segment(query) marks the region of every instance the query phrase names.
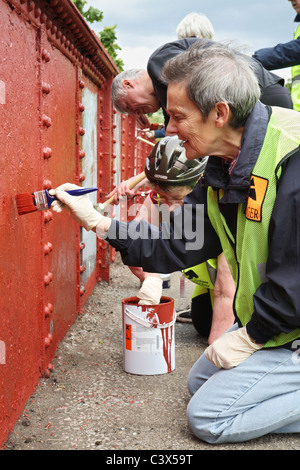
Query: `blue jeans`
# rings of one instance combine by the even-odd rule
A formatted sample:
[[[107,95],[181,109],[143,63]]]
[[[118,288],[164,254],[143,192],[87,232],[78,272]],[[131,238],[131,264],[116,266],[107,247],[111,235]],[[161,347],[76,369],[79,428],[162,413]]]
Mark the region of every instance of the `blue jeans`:
[[[187,412],[188,421],[191,429],[198,438],[212,444],[235,442],[242,442],[262,436],[269,433],[295,433],[300,432],[300,360],[296,352],[283,348],[274,348],[276,349],[259,350],[235,368],[227,370],[219,369],[206,359],[204,353],[194,365],[189,373],[188,382],[189,391],[193,395],[188,405]],[[299,348],[300,342],[296,341],[296,347]]]

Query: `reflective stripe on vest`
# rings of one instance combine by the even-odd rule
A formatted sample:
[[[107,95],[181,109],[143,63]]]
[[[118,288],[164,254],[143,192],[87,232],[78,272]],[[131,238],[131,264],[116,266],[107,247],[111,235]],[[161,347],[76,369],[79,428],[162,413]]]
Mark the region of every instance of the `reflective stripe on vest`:
[[[300,111],[300,64],[295,66],[291,67],[292,85],[291,91],[291,95],[293,102],[293,108],[298,111]],[[298,25],[298,26],[295,30],[294,35],[294,39],[297,39],[300,35],[300,25]]]
[[[231,233],[224,218],[219,210],[219,201],[222,197],[222,191],[215,191],[210,187],[208,191],[208,214],[212,224],[220,239],[224,253],[236,284],[236,294],[234,302],[234,310],[242,325],[248,324],[253,312],[253,296],[257,289],[265,280],[265,266],[268,256],[268,233],[270,220],[276,197],[277,181],[281,174],[281,166],[283,161],[299,149],[300,139],[299,135],[300,117],[299,113],[280,108],[273,108],[265,139],[256,164],[252,171],[249,197],[247,202],[238,206],[237,219],[237,228],[236,239]],[[264,345],[264,347],[272,347],[282,345],[294,340],[300,336],[300,328],[287,334],[281,333],[275,336]]]

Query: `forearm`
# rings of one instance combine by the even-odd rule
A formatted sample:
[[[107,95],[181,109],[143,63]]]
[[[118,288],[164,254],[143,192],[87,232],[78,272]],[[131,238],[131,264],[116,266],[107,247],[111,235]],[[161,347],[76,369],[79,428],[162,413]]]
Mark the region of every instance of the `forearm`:
[[[121,254],[124,264],[132,266],[142,266],[145,271],[153,272],[167,273],[177,271],[194,265],[216,256],[220,253],[221,248],[216,236],[209,237],[208,231],[206,231],[207,237],[204,236],[205,244],[199,249],[186,249],[186,246],[189,241],[183,237],[181,239],[174,237],[174,232],[170,231],[170,238],[163,238],[163,232],[143,220],[138,223],[132,222],[128,224],[113,220],[106,235],[106,240]]]
[[[282,44],[282,42],[274,47],[264,48],[258,50],[254,53],[253,57],[257,60],[268,70],[279,69],[296,65],[298,65],[300,61],[300,38]]]

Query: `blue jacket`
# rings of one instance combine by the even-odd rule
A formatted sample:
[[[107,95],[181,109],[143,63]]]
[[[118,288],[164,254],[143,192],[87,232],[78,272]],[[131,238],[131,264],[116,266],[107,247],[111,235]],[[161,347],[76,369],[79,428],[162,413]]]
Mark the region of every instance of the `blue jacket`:
[[[273,47],[259,49],[254,53],[253,58],[259,61],[263,65],[265,69],[270,70],[278,69],[293,66],[300,64],[300,36],[298,38],[290,41],[284,44],[280,43]],[[300,14],[297,14],[294,21],[296,22],[300,22]]]

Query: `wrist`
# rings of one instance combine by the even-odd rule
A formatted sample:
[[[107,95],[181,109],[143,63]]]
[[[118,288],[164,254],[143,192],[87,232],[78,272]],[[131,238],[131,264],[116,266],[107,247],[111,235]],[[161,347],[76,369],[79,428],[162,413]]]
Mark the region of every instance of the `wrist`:
[[[111,220],[109,217],[103,216],[101,214],[99,221],[95,227],[94,230],[99,238],[101,238],[105,237],[109,229],[111,224]]]

